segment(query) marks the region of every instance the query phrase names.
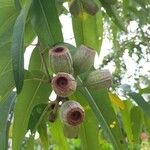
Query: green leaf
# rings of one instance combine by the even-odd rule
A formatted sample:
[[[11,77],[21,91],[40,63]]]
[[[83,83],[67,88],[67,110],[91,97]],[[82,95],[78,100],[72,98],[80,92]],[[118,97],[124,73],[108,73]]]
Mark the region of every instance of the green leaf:
[[[31,113],[34,107],[35,106],[42,103],[47,103],[49,96],[49,95],[51,92],[51,88],[49,83],[42,81],[45,79],[45,75],[42,74],[44,73],[36,73],[35,76],[37,76],[36,78],[30,79],[25,80],[24,85],[22,91],[18,96],[18,98],[15,106],[14,115],[13,135],[13,143],[12,145],[13,149],[19,149],[23,140],[24,136],[27,131],[28,124]],[[39,77],[39,79],[37,78],[38,77]]]
[[[140,106],[138,107],[142,107],[141,108],[146,115],[150,117],[150,104],[144,100],[144,99],[140,94],[136,93],[132,92],[134,93],[129,93],[129,96]]]
[[[32,130],[31,131],[31,133],[35,133],[35,132],[37,129],[39,125],[43,119],[44,118],[40,118],[44,116],[41,115],[46,112],[44,111],[46,108],[47,104],[38,104],[40,105],[36,105],[33,109],[31,114],[30,117],[28,125],[28,129]]]
[[[132,143],[133,137],[131,125],[130,112],[131,109],[133,105],[129,100],[125,100],[124,102],[125,108],[126,109],[120,110],[121,116],[121,118],[125,132],[126,132],[127,136],[129,142]]]
[[[143,114],[140,108],[136,106],[132,107],[130,114],[131,120],[131,124],[133,137],[133,141],[135,144],[140,143],[140,135],[142,131],[143,124],[144,118]]]
[[[28,17],[26,23],[24,37],[24,43],[25,47],[29,46],[30,43],[31,45],[31,43],[34,39],[36,35],[33,29],[31,22],[31,17]]]
[[[30,117],[28,125],[28,129],[30,129],[32,134],[34,134],[37,130],[39,133],[41,142],[43,146],[44,150],[48,149],[48,142],[47,127],[46,120],[47,122],[47,113],[49,106],[48,104],[38,104],[40,105],[36,105],[33,109],[31,114]]]
[[[18,14],[17,11],[16,11],[12,0],[0,0],[0,19],[1,17],[0,22],[0,46],[11,41],[11,38],[12,28],[14,24],[16,18]]]
[[[17,93],[20,93],[23,85],[24,75],[24,43],[24,37],[25,25],[27,17],[30,7],[32,3],[32,0],[27,0],[24,5],[21,11],[19,16],[18,16],[14,26],[13,32],[12,45],[11,49],[12,61],[14,76],[16,86],[17,90]]]
[[[57,13],[57,10],[55,4],[55,0],[34,0],[33,3],[32,11],[31,15],[34,28],[39,38],[41,43],[46,47],[48,47],[60,42],[63,42],[63,37],[61,29],[61,27]]]
[[[1,82],[0,87],[0,102],[4,102],[8,96],[11,92],[14,87],[14,82],[13,73],[11,65],[11,58],[9,48],[10,50],[10,42],[8,43],[6,43],[2,46],[0,46],[0,84]]]
[[[81,93],[77,91],[75,94],[75,100],[76,100],[84,107],[85,113],[85,118],[83,123],[80,128],[79,139],[80,137],[81,142],[81,146],[82,150],[92,150],[90,149],[98,150],[100,149],[99,138],[99,133],[98,122],[87,102],[85,98]]]
[[[46,121],[42,121],[38,128],[38,130],[40,137],[41,142],[43,146],[43,148],[44,150],[48,150],[49,144],[48,139],[47,126]]]
[[[28,140],[27,141],[26,150],[33,150],[34,148],[34,136],[30,136]]]
[[[144,122],[146,129],[146,130],[150,135],[150,118],[146,115],[144,115]]]
[[[110,140],[115,150],[125,149],[126,148],[123,137],[121,131],[119,127],[119,123],[118,122],[115,114],[110,102],[108,94],[106,91],[107,90],[101,90],[101,92],[97,91],[90,91],[85,87],[84,87],[80,89],[80,91],[85,97],[93,111],[103,129],[106,133]],[[82,82],[79,78],[80,82]]]
[[[17,10],[20,11],[21,9],[21,5],[19,0],[14,0],[14,3]]]
[[[29,70],[36,70],[41,71],[46,73],[45,66],[44,68],[42,57],[41,55],[43,55],[39,53],[41,53],[41,48],[40,50],[38,45],[37,47],[35,47],[32,53],[30,60],[29,66]],[[43,56],[46,64],[47,66],[47,68],[49,72],[49,74],[52,74],[52,71],[50,65],[49,67],[49,63],[48,50],[50,49],[46,49],[44,52]]]
[[[124,101],[121,100],[118,95],[114,94],[110,92],[109,93],[109,97],[113,104],[114,104],[118,107],[122,109],[125,109],[125,106]]]
[[[69,144],[67,142],[66,136],[65,138],[63,132],[63,127],[61,122],[59,118],[57,118],[57,119],[54,123],[50,124],[50,132],[53,136],[52,137],[52,144],[54,144],[54,147],[59,150],[60,149],[66,150],[70,150],[69,148]]]
[[[13,93],[9,95],[3,103],[1,101],[0,104],[0,115],[1,113],[0,122],[0,148],[4,150],[8,148],[8,135],[9,127],[10,119],[8,122],[8,118],[11,111],[16,98],[16,94],[14,93]]]
[[[146,93],[150,93],[150,86],[139,90],[140,94]]]
[[[103,36],[103,28],[102,13],[100,12],[99,11],[96,15],[92,16],[86,13],[81,7],[81,11],[79,15],[77,16],[72,16],[72,22],[73,28],[75,39],[77,46],[83,44],[90,47],[94,49],[99,53],[100,52]]]
[[[29,70],[37,70],[42,71],[42,66],[43,68],[42,64],[42,60],[41,59],[39,47],[37,47],[39,46],[35,47],[31,55],[30,61],[29,64]]]
[[[0,87],[0,102],[4,102],[7,96],[10,94],[14,87],[14,82],[12,74],[12,70],[11,70],[9,71],[8,71],[4,73],[0,74],[0,84],[1,82]]]
[[[103,0],[98,0],[100,1],[102,5],[105,9],[109,17],[111,17],[113,22],[122,30],[126,32],[126,28],[124,22],[119,15],[117,11],[117,8],[115,6],[111,5],[110,5],[106,2]]]

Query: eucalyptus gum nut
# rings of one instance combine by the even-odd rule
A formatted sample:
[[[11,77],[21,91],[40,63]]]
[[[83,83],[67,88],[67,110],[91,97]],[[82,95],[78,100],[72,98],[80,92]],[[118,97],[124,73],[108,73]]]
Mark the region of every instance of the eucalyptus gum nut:
[[[60,46],[56,46],[49,50],[49,62],[50,66],[54,73],[63,72],[64,72],[68,73],[73,74],[73,63],[71,55],[68,48],[66,46],[62,46],[62,45]]]
[[[68,48],[71,55],[72,57],[74,55],[77,49],[76,47],[68,43],[60,43],[56,45],[59,46],[63,46]]]
[[[52,85],[53,89],[58,96],[63,97],[68,97],[72,95],[76,90],[76,86],[77,86],[76,82],[73,76],[70,74],[62,72],[58,72],[60,73],[57,73],[55,77],[53,77],[52,81]]]
[[[67,101],[63,103],[60,109],[60,116],[62,123],[70,126],[74,126],[72,127],[80,125],[83,122],[84,118],[84,110],[83,108],[78,102],[74,101]]]
[[[96,3],[92,0],[81,0],[82,2],[83,7],[86,12],[91,15],[94,15],[98,12],[99,8]]]
[[[64,124],[63,123],[63,128],[64,136],[67,138],[73,139],[71,138],[77,138],[79,133],[79,126],[72,126]]]
[[[95,50],[90,48],[83,45],[81,45],[77,50],[73,57],[73,65],[75,74],[79,74],[87,71],[94,65],[94,61],[95,55],[96,54]]]
[[[73,0],[69,5],[69,9],[71,14],[74,16],[78,16],[79,15],[81,10],[80,9],[80,5],[78,0]]]
[[[103,88],[107,88],[111,87],[112,83],[112,76],[110,72],[108,71],[110,70],[101,70],[97,69],[99,70],[92,71],[88,76],[84,84],[86,87],[91,89],[98,90]]]

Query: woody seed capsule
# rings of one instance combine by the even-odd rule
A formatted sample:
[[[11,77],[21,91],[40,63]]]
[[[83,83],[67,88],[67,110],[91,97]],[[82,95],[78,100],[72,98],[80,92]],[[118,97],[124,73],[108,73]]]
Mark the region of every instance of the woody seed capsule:
[[[83,7],[86,12],[91,15],[95,15],[98,11],[99,9],[96,3],[92,0],[81,0],[82,2]]]
[[[71,2],[69,6],[70,13],[74,16],[78,16],[79,15],[81,10],[80,9],[80,4],[78,0],[75,0],[71,1]]]
[[[67,97],[73,94],[76,89],[76,82],[73,76],[70,74],[62,72],[58,73],[56,75],[52,80],[52,85],[53,89],[58,96],[63,97]]]
[[[112,77],[110,72],[108,71],[110,70],[101,70],[97,69],[99,70],[92,71],[88,76],[85,83],[84,83],[86,87],[91,88],[89,89],[93,89],[97,90],[96,89],[98,90],[104,88],[109,88],[112,84]]]
[[[81,45],[78,49],[76,53],[74,54],[73,59],[73,64],[75,73],[78,74],[82,73],[90,69],[94,63],[95,54],[96,54],[94,50],[90,48],[83,45]]]
[[[56,46],[49,50],[49,59],[50,65],[54,73],[63,72],[69,73],[72,74],[73,72],[73,63],[71,55],[68,48],[64,46],[59,46],[61,45],[57,46]]]
[[[63,103],[60,109],[60,117],[63,123],[67,125],[74,126],[72,127],[80,125],[83,121],[84,119],[84,110],[83,108],[78,102],[74,101],[67,101]]]

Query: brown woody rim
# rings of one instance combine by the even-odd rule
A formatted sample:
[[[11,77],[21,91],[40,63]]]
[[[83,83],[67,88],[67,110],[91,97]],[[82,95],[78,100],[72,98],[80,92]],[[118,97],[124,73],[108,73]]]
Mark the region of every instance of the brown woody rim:
[[[76,126],[82,123],[84,118],[84,111],[80,108],[74,108],[70,110],[67,115],[67,121],[69,125]]]

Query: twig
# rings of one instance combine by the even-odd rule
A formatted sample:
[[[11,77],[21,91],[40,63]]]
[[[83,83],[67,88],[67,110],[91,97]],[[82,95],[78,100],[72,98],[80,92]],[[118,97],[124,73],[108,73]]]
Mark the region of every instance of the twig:
[[[48,78],[48,79],[50,83],[52,79],[52,76],[50,76],[46,62],[44,57],[44,53],[46,49],[42,50],[40,43],[38,42],[40,53],[40,54],[42,61],[43,64]]]

